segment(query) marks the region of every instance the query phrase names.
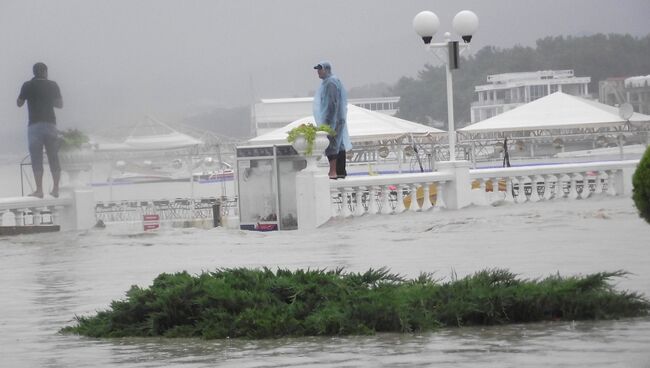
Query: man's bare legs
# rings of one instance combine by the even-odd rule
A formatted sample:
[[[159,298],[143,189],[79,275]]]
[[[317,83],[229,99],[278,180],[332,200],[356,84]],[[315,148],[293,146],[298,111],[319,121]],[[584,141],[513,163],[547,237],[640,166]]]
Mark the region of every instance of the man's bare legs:
[[[57,172],[52,172],[53,182],[53,188],[51,192],[50,193],[53,197],[58,198],[59,194],[59,185],[61,174],[60,170]]]
[[[43,178],[43,172],[38,172],[34,171],[35,185],[36,183],[36,190],[32,193],[28,195],[32,197],[43,198],[43,190],[42,186]]]
[[[336,164],[337,161],[335,156],[334,159],[329,159],[329,172],[328,174],[329,178],[333,179],[337,179]]]

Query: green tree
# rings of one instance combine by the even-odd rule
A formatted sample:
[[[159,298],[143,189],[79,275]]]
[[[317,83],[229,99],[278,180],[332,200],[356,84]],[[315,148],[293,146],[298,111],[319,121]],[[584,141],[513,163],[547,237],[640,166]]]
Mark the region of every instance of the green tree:
[[[487,46],[477,51],[473,56],[465,57],[461,60],[460,69],[453,71],[454,105],[454,114],[457,127],[462,127],[470,121],[470,107],[474,97],[474,86],[486,83],[487,76],[493,74],[564,69],[573,69],[577,76],[591,76],[590,93],[597,94],[599,81],[612,77],[622,77],[650,74],[650,35],[639,38],[628,35],[614,34],[597,34],[583,37],[564,36],[548,37],[538,40],[535,47],[526,47],[518,45],[507,49],[502,49],[492,46]],[[394,93],[400,97],[397,116],[410,120],[425,123],[435,120],[447,122],[445,66],[425,65],[416,78],[403,77],[393,87]]]
[[[639,215],[647,221],[650,225],[650,147],[649,147],[642,158],[633,176],[633,198],[635,205],[639,211]]]

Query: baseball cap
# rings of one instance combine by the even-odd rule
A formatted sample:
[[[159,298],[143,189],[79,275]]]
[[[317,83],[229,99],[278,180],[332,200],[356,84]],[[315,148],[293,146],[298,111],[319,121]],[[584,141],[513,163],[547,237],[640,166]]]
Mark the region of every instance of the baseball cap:
[[[313,68],[317,70],[324,69],[330,69],[331,71],[331,66],[330,62],[326,61],[323,61],[321,62],[313,67]]]

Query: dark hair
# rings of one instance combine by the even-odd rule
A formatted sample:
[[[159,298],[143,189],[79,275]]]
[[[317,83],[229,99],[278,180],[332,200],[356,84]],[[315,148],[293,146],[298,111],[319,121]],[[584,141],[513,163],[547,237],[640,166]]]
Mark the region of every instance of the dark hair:
[[[33,72],[34,76],[38,77],[42,77],[46,74],[48,69],[46,65],[47,64],[45,64],[41,62],[37,62],[33,67]]]

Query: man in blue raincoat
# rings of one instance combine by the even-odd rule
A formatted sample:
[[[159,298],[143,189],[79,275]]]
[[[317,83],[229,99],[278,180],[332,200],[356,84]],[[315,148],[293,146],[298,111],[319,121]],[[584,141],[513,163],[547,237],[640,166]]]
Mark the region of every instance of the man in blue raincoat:
[[[315,120],[318,126],[325,124],[329,125],[336,133],[335,136],[329,136],[330,143],[325,152],[329,162],[329,174],[330,179],[341,179],[346,177],[346,151],[352,149],[347,127],[347,94],[340,80],[332,72],[331,63],[324,61],[314,66],[322,82],[314,97],[314,103],[313,107]]]

